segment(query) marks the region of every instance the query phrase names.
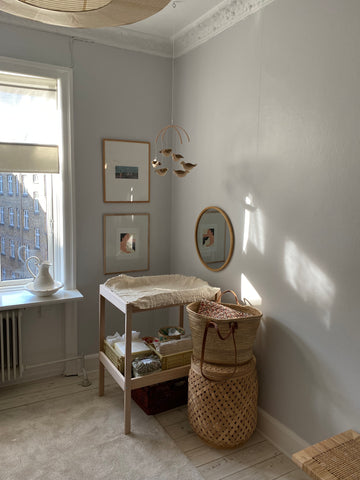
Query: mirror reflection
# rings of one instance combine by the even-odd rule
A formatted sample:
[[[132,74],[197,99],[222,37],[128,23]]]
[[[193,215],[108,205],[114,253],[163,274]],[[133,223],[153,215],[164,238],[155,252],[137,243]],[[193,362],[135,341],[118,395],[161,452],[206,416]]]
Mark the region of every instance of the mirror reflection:
[[[214,271],[218,271],[224,269],[229,262],[233,252],[233,231],[231,223],[225,212],[218,207],[206,207],[200,214],[197,220],[195,232],[195,236],[196,248],[201,261],[207,269]]]

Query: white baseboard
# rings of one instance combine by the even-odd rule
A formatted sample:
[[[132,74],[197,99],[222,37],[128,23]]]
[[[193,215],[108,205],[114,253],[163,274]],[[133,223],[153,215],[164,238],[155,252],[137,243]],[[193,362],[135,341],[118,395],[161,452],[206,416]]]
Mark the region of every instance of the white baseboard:
[[[283,453],[291,459],[292,454],[309,446],[309,444],[295,433],[283,424],[259,407],[258,410],[258,421],[257,428],[261,434],[279,449]]]

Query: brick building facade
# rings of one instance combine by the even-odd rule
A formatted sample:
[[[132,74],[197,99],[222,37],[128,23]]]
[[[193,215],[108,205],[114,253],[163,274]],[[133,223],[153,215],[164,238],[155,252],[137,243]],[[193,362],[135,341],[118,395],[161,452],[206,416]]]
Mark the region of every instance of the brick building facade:
[[[13,280],[25,278],[32,278],[26,267],[24,259],[34,255],[43,261],[48,259],[48,239],[46,185],[46,175],[40,174],[0,173],[0,264],[1,280]]]

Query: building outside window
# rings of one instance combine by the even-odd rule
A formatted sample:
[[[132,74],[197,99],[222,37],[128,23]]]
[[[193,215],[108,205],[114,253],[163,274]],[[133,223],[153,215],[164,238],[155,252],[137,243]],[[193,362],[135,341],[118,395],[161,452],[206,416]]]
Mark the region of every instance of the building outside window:
[[[3,195],[3,175],[0,175],[0,194]]]
[[[11,207],[9,209],[9,226],[14,227],[14,209],[15,208]]]
[[[11,174],[7,176],[8,184],[8,195],[13,195],[13,175]]]
[[[29,230],[29,210],[25,209],[24,212],[24,228],[25,230]]]
[[[1,255],[6,255],[5,246],[5,237],[1,237],[1,242],[0,240],[1,246]]]
[[[10,257],[13,259],[15,259],[15,244],[14,240],[10,240]]]
[[[2,255],[0,261],[0,288],[21,284],[26,284],[31,276],[26,268],[25,259],[32,255],[36,255],[42,260],[49,260],[53,265],[50,271],[54,279],[61,281],[69,288],[75,288],[74,241],[74,213],[73,202],[71,144],[71,105],[72,71],[67,68],[0,57],[0,142],[8,146],[0,152],[0,177],[7,182],[7,195],[1,198],[0,218],[1,228],[1,249],[5,251],[6,246],[10,247],[10,255]],[[9,215],[9,222],[5,222],[5,208]]]
[[[40,249],[40,230],[41,229],[37,228],[35,230],[35,247],[36,249]]]
[[[34,192],[34,212],[35,214],[39,214],[40,213],[39,202],[39,196],[38,192]]]

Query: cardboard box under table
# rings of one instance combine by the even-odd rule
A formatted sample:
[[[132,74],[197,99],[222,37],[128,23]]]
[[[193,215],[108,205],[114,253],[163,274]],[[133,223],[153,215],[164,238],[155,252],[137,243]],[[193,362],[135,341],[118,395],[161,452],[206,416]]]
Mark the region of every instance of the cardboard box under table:
[[[140,377],[131,378],[131,361],[132,317],[134,313],[162,308],[179,307],[179,326],[183,327],[184,313],[184,305],[202,299],[214,300],[221,290],[215,287],[211,287],[208,283],[198,278],[179,275],[167,275],[136,277],[121,275],[110,279],[104,284],[99,286],[99,334],[100,346],[99,359],[100,363],[99,380],[99,396],[104,395],[104,376],[105,368],[124,391],[124,434],[130,433],[131,427],[131,391],[136,389],[187,376],[190,368],[189,364],[179,366]],[[126,344],[123,375],[106,355],[104,351],[105,329],[105,299],[125,314],[125,326]]]

